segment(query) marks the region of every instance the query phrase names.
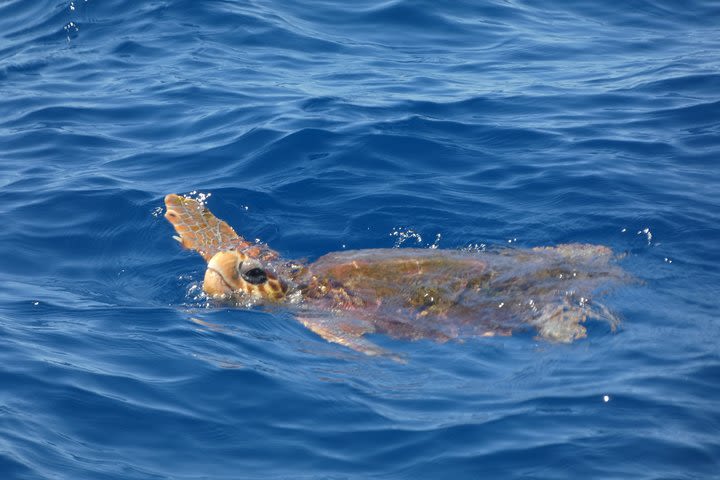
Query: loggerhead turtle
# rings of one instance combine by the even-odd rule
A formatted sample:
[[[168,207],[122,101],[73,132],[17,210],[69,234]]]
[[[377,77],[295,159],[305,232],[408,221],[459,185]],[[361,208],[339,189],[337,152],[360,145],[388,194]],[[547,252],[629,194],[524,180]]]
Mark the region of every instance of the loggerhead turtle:
[[[202,288],[208,296],[248,307],[259,304],[288,304],[301,323],[325,339],[369,355],[387,354],[363,336],[369,333],[383,333],[395,338],[414,339],[426,338],[443,341],[471,336],[509,335],[514,331],[534,327],[540,337],[551,341],[569,342],[586,336],[585,321],[590,318],[608,321],[613,331],[619,320],[602,304],[590,302],[589,295],[601,286],[628,280],[627,274],[613,262],[614,255],[610,248],[599,245],[573,243],[527,249],[503,249],[485,252],[427,249],[371,249],[328,253],[309,265],[286,261],[266,245],[249,242],[240,236],[225,222],[217,218],[199,200],[174,194],[165,196],[166,217],[179,235],[174,237],[183,247],[197,251],[208,263]]]

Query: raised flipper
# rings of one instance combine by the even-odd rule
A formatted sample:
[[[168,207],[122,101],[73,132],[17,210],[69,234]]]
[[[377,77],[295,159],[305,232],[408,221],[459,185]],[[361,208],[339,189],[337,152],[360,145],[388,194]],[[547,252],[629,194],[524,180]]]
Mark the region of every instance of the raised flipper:
[[[174,194],[170,194],[165,197],[166,212],[165,217],[174,227],[178,235],[173,237],[185,248],[197,251],[208,262],[217,252],[229,250],[241,250],[248,256],[265,259],[277,258],[277,253],[266,247],[252,244],[240,236],[226,222],[215,217],[199,200]]]
[[[397,355],[385,350],[362,337],[367,333],[372,333],[374,329],[371,323],[358,320],[348,317],[322,313],[319,314],[313,313],[300,316],[297,318],[303,325],[329,342],[336,343],[344,346],[361,353],[371,356],[380,356],[387,357],[397,362],[406,363],[403,359]]]
[[[241,237],[225,222],[217,218],[198,200],[174,194],[170,194],[165,197],[166,212],[165,217],[174,227],[178,235],[173,237],[185,248],[197,251],[208,262],[218,251],[249,247],[250,243]]]

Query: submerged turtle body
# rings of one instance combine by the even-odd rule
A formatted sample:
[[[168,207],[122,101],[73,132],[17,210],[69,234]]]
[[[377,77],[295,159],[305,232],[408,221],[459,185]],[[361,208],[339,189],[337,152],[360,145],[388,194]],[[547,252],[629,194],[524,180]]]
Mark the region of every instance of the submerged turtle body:
[[[587,335],[583,324],[587,318],[606,320],[614,329],[617,318],[600,304],[589,302],[590,295],[600,287],[626,279],[627,275],[612,261],[614,256],[609,248],[597,245],[573,244],[527,249],[506,249],[490,252],[471,252],[431,249],[373,249],[330,253],[307,265],[282,261],[277,253],[267,247],[247,242],[196,200],[172,194],[166,197],[166,217],[180,234],[176,238],[184,247],[196,250],[209,262],[202,289],[210,296],[234,300],[245,305],[267,302],[286,303],[293,308],[299,321],[326,339],[368,354],[386,353],[363,337],[369,333],[382,333],[396,338],[413,339],[429,338],[439,341],[470,336],[508,335],[515,331],[534,327],[542,338],[554,341],[569,342]]]

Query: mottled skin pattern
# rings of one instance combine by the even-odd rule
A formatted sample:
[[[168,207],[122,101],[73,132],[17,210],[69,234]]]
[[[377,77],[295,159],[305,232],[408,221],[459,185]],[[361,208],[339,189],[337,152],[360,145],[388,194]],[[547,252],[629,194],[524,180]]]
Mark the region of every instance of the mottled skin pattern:
[[[308,266],[282,261],[276,252],[263,245],[252,244],[241,237],[226,223],[218,219],[196,200],[172,194],[165,198],[166,216],[178,233],[177,240],[186,248],[198,251],[208,263],[203,289],[209,296],[246,305],[261,303],[284,303],[292,306],[300,322],[325,339],[370,355],[387,354],[363,336],[369,333],[382,333],[396,338],[413,339],[427,338],[442,341],[470,336],[508,335],[515,331],[534,327],[541,338],[567,343],[587,335],[583,323],[588,318],[606,320],[614,330],[618,320],[604,306],[590,301],[590,295],[600,287],[628,280],[628,276],[614,263],[612,250],[602,245],[567,244],[529,249],[507,249],[491,252],[469,252],[428,249],[380,249],[329,253]]]

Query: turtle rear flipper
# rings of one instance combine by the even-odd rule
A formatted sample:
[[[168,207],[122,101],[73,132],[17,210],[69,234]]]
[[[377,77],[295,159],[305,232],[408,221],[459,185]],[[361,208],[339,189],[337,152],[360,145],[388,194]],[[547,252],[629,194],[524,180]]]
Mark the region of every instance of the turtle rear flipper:
[[[587,334],[584,324],[588,318],[605,321],[609,324],[611,331],[615,331],[620,322],[618,317],[602,304],[598,303],[593,304],[587,302],[581,305],[572,304],[567,299],[556,305],[547,305],[541,312],[540,316],[531,322],[538,330],[539,335],[544,339],[563,343],[569,343],[577,339],[585,338]]]
[[[174,194],[170,194],[165,197],[166,212],[165,217],[174,227],[178,235],[173,237],[185,248],[197,251],[207,262],[218,252],[226,250],[248,248],[251,244],[237,234],[230,225],[214,216],[202,203],[194,199]]]
[[[323,314],[311,314],[309,315],[299,316],[298,319],[303,325],[327,341],[339,344],[369,356],[380,356],[389,358],[400,363],[407,363],[401,357],[386,350],[362,337],[367,333],[372,333],[373,329],[372,324],[363,322],[347,317],[339,317],[335,315]]]
[[[532,322],[536,327],[540,337],[550,341],[565,343],[570,343],[575,340],[586,337],[586,328],[581,324],[585,322],[587,317],[587,313],[584,308],[571,305],[566,302],[556,305],[548,305],[541,311],[541,315]]]

